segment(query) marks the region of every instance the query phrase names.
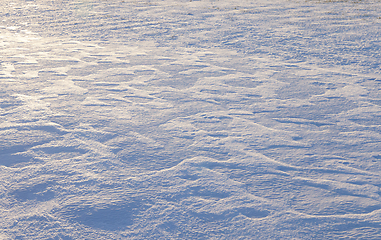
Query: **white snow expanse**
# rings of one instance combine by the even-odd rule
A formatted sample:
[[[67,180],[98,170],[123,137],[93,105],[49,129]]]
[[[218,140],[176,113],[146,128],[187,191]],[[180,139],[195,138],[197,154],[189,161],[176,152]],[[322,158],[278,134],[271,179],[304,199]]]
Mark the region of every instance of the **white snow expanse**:
[[[121,0],[0,0],[0,239],[341,239],[381,239],[381,0],[334,1],[244,0]]]

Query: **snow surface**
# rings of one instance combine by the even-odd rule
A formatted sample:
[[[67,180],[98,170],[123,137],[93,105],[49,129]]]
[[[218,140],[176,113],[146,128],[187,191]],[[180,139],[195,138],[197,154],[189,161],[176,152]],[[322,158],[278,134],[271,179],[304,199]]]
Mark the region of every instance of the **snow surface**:
[[[336,1],[237,0],[173,0],[75,1],[53,0],[0,0],[0,239],[340,239],[381,239],[381,59],[380,52],[381,0]]]

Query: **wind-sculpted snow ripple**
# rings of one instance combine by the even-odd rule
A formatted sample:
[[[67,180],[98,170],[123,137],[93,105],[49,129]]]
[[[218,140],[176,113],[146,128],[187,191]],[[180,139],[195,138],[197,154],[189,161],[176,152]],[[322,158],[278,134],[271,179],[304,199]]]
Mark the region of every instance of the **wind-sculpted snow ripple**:
[[[380,91],[379,50],[380,2],[370,0],[362,1],[187,1],[24,1],[4,1],[0,14],[0,126],[0,239],[9,239],[290,239],[379,238],[381,213]]]

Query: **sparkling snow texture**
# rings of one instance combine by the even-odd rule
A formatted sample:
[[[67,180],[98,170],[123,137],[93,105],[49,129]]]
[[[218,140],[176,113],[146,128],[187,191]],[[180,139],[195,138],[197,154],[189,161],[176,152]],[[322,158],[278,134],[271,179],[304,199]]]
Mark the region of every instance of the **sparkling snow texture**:
[[[52,0],[0,0],[0,239],[339,239],[381,239],[381,37],[381,4],[380,0],[334,1],[201,0],[197,1],[174,0],[76,1]]]

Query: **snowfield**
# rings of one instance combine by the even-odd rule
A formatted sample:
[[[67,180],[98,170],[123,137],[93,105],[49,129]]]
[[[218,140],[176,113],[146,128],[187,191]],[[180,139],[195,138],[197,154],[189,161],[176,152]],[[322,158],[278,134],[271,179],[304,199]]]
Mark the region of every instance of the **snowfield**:
[[[122,1],[82,0],[0,0],[0,239],[317,239],[381,239],[381,0],[336,1],[239,0],[126,0]]]

